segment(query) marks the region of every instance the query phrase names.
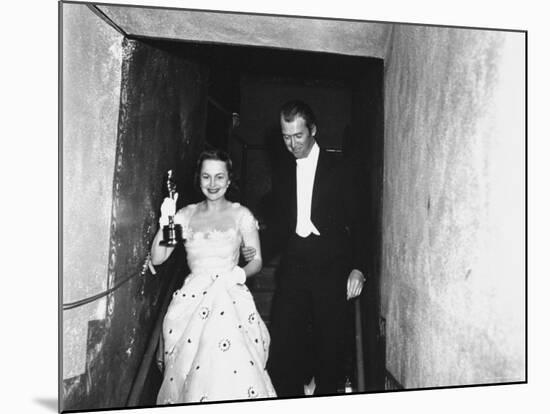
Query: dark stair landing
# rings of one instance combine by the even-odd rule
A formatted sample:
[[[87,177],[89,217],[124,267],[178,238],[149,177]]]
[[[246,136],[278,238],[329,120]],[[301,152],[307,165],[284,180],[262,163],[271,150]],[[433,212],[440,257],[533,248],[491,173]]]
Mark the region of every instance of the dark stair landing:
[[[275,275],[279,260],[276,258],[265,264],[260,272],[256,275],[248,279],[246,283],[254,299],[258,312],[268,327],[270,324],[270,320],[271,308],[276,285]]]

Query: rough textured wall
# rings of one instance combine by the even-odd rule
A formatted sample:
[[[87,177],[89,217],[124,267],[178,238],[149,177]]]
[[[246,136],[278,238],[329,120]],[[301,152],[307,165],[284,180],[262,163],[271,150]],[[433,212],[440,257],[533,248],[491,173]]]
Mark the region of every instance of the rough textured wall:
[[[381,23],[342,21],[293,17],[239,14],[235,13],[209,12],[171,9],[107,6],[98,7],[128,34],[168,39],[183,39],[195,41],[214,42],[242,45],[249,45],[328,52],[360,56],[383,57],[389,33],[390,25]]]
[[[385,158],[383,213],[382,313],[387,319],[387,368],[406,388],[465,384],[521,381],[525,379],[525,242],[524,237],[525,171],[524,34],[407,26],[396,26],[386,64],[385,95]]]
[[[85,373],[64,380],[63,409],[92,409],[125,406],[156,320],[171,277],[183,278],[183,255],[174,254],[159,270],[157,278],[148,273],[143,278],[139,274],[156,231],[160,204],[165,194],[165,178],[167,169],[174,169],[178,180],[178,189],[184,194],[188,193],[197,152],[203,143],[206,111],[207,69],[168,51],[139,42],[124,39],[120,97],[120,112],[116,148],[110,147],[115,157],[112,193],[99,195],[112,198],[112,210],[110,214],[110,232],[106,241],[109,249],[104,276],[108,287],[112,287],[132,275],[139,275],[124,284],[107,298],[105,319],[92,321],[88,326]]]
[[[62,138],[63,178],[63,302],[68,303],[93,295],[106,289],[109,251],[109,238],[112,201],[112,188],[119,109],[122,53],[122,36],[96,16],[85,5],[63,4],[63,44],[62,48],[63,102],[63,134]],[[82,374],[85,370],[86,356],[86,342],[89,320],[105,318],[106,303],[103,299],[76,309],[63,312],[63,379]]]

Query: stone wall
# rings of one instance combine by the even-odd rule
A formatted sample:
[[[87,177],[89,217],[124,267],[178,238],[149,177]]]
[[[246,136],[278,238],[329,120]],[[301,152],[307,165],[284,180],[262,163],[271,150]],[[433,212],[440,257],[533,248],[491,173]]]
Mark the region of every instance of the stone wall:
[[[109,241],[115,155],[120,96],[122,53],[122,36],[90,11],[86,6],[74,4],[63,4],[62,85],[62,99],[63,215],[63,302],[68,303],[90,296],[107,288],[107,269],[109,258]],[[85,372],[87,327],[88,320],[105,319],[106,301],[101,300],[63,313],[63,378],[69,378]]]
[[[402,385],[408,388],[517,381],[525,380],[525,104],[525,41],[524,34],[399,25],[394,27],[391,45],[385,64],[385,133],[382,270],[382,313],[387,323],[387,368]]]
[[[139,41],[121,39],[116,32],[110,37],[104,36],[113,30],[84,5],[63,5],[66,31],[63,53],[69,58],[65,66],[63,118],[64,169],[63,180],[64,202],[64,242],[63,303],[69,302],[101,292],[133,277],[108,296],[85,306],[63,311],[63,347],[64,359],[62,410],[83,410],[125,406],[152,332],[172,278],[182,280],[185,275],[185,257],[181,250],[176,251],[168,262],[159,268],[156,277],[149,273],[139,276],[156,230],[160,205],[166,193],[166,171],[174,169],[182,201],[193,196],[191,188],[196,156],[204,141],[208,69],[173,52]]]

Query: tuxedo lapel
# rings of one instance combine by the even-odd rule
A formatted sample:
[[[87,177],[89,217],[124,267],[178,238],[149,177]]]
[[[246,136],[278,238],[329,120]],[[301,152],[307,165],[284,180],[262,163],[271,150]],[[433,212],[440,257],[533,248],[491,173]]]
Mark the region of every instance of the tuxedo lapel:
[[[286,170],[285,182],[284,185],[286,198],[288,201],[287,205],[289,218],[292,225],[295,225],[297,218],[297,211],[296,178],[296,163],[294,159],[288,163]]]
[[[290,213],[293,224],[295,224],[297,219],[297,197],[296,190],[297,192],[296,171],[296,163],[293,163],[291,170],[290,168],[291,173],[289,178],[290,184],[289,182],[290,190],[290,198],[291,202],[290,204],[291,208]]]
[[[322,187],[324,182],[325,182],[324,177],[326,173],[328,168],[327,163],[327,153],[321,149],[319,153],[319,157],[317,163],[315,174],[313,189],[312,197],[311,212],[311,217],[314,224],[315,224],[314,218],[318,216],[316,215],[320,202],[320,196]]]

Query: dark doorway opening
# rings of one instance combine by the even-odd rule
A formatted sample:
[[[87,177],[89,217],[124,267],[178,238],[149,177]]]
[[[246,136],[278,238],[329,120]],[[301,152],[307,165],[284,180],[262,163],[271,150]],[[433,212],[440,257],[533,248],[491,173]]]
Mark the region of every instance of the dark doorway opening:
[[[268,213],[273,168],[288,156],[280,137],[278,122],[278,108],[289,99],[298,98],[307,101],[316,113],[318,121],[318,141],[321,147],[339,152],[358,168],[364,177],[365,199],[361,202],[372,232],[363,252],[370,257],[371,284],[366,287],[361,299],[363,337],[364,371],[367,391],[383,390],[385,372],[383,324],[380,319],[380,291],[381,217],[383,166],[383,80],[384,68],[382,59],[321,53],[243,46],[137,39],[154,47],[209,67],[207,118],[205,128],[206,145],[225,149],[232,155],[239,192],[236,200],[248,206],[260,220]],[[278,253],[270,250],[270,241],[262,238],[264,260],[267,264]]]

